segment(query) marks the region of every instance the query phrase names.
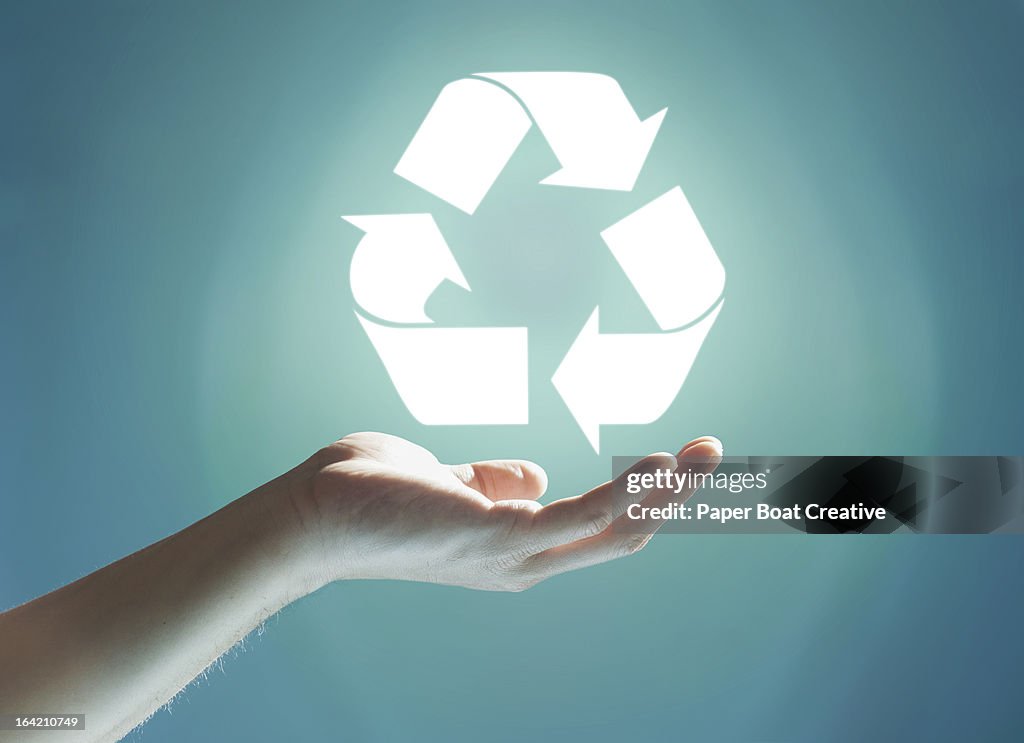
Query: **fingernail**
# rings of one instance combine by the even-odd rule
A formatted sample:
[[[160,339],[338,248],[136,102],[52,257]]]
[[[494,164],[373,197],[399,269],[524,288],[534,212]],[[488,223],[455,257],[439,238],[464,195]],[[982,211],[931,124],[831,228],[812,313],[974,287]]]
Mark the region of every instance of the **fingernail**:
[[[684,450],[680,457],[685,461],[697,463],[698,462],[717,465],[724,456],[724,448],[720,440],[712,436],[708,436]],[[701,454],[695,453],[698,448],[701,450]],[[711,452],[707,452],[710,447]]]

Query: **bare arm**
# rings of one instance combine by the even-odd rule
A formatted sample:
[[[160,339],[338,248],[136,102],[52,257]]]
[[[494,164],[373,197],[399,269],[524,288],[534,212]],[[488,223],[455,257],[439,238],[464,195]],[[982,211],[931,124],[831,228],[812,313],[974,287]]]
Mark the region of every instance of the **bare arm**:
[[[547,486],[543,471],[532,463],[506,460],[454,466],[440,464],[429,452],[404,440],[380,434],[354,434],[322,450],[301,465],[180,532],[45,596],[0,614],[0,714],[84,712],[87,726],[84,733],[54,732],[60,740],[117,741],[165,703],[235,643],[280,608],[336,579],[378,578],[427,581],[490,590],[522,590],[549,576],[635,552],[646,543],[646,537],[615,528],[631,502],[661,504],[692,494],[648,491],[630,496],[620,481],[543,506],[536,502]],[[632,470],[674,469],[713,470],[722,453],[717,440],[705,438],[690,443],[678,455],[656,454],[641,460]],[[50,737],[35,730],[24,737],[39,740]]]

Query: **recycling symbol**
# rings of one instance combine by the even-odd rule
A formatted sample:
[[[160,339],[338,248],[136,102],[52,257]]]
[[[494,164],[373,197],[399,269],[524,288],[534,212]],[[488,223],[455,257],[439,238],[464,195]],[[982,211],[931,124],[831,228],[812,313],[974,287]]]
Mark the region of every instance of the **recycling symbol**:
[[[573,188],[632,191],[668,109],[640,121],[617,81],[607,75],[575,72],[480,73],[448,84],[441,91],[393,172],[465,213],[473,214],[534,123],[562,166],[541,184]],[[470,287],[431,213],[403,213],[343,217],[365,233],[353,253],[349,275],[357,317],[408,410],[421,424],[433,425],[528,424],[528,329],[524,327],[440,327],[424,311],[429,298],[445,279],[470,291]],[[596,453],[600,451],[601,424],[648,424],[660,418],[674,401],[724,301],[725,271],[681,188],[676,186],[603,230],[600,235],[662,331],[651,333],[600,333],[599,306],[595,306],[551,380]]]

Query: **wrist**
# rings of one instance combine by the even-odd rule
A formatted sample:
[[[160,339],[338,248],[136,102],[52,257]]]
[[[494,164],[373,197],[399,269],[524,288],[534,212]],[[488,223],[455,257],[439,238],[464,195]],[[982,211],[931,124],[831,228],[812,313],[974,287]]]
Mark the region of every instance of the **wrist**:
[[[246,516],[266,557],[280,581],[287,601],[293,601],[322,587],[329,582],[324,566],[324,542],[319,525],[319,520],[306,494],[312,483],[312,477],[303,472],[305,464],[244,496]]]

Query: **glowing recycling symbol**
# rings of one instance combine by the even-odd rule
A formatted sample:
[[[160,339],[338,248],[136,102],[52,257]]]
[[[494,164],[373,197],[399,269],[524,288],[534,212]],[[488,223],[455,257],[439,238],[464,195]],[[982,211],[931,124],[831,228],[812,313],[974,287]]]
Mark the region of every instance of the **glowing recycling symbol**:
[[[601,74],[565,72],[482,73],[445,85],[393,172],[470,215],[474,212],[535,121],[562,167],[540,183],[567,187],[632,191],[665,115],[665,109],[641,122],[616,80]],[[365,233],[353,255],[350,277],[358,317],[408,410],[419,422],[430,425],[523,424],[528,422],[528,335],[526,327],[437,327],[424,311],[427,300],[444,280],[471,289],[431,214],[384,214],[344,217]],[[600,424],[647,424],[659,419],[675,399],[723,302],[725,271],[681,189],[677,186],[601,232],[602,237],[663,332],[639,334],[601,334],[596,306],[551,380],[595,451],[599,451]]]

